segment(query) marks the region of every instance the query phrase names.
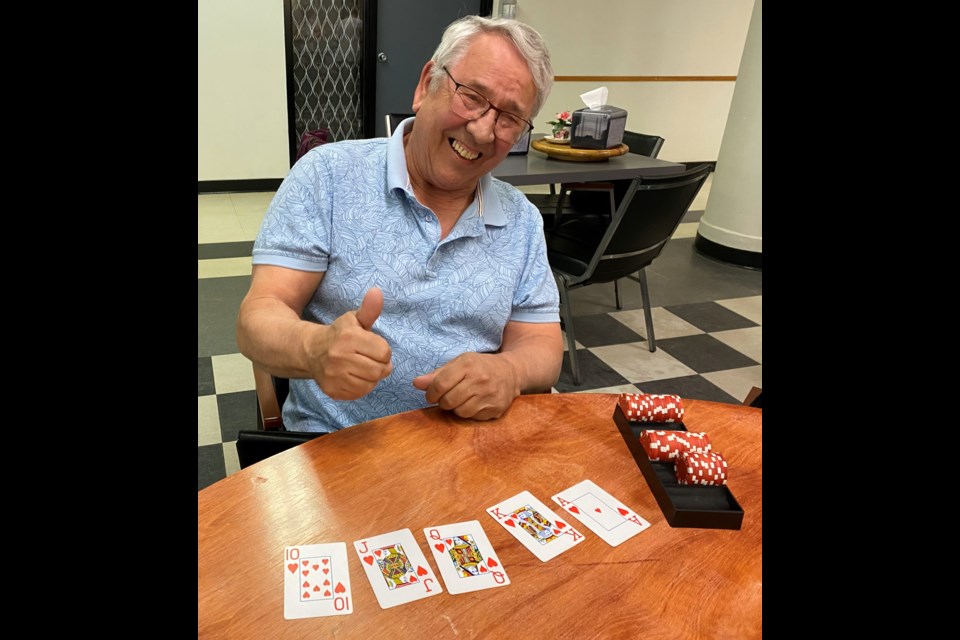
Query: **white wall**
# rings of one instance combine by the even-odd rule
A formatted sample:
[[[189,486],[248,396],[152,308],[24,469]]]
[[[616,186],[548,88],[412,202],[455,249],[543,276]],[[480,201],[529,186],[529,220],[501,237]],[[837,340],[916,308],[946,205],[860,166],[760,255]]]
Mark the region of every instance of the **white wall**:
[[[198,0],[198,181],[284,178],[289,170],[289,153],[287,123],[286,77],[284,53],[283,0]]]
[[[284,178],[289,171],[282,0],[198,0],[198,181]],[[517,18],[539,29],[550,47],[556,75],[625,76],[737,76],[754,0],[518,0]],[[628,111],[627,127],[631,130],[661,135],[666,141],[659,157],[679,162],[717,160],[734,88],[735,82],[608,82],[609,102]],[[558,82],[535,123],[537,132],[547,132],[554,112],[582,107],[578,94],[597,87],[596,83]],[[500,0],[494,0],[494,15],[498,13]]]
[[[754,0],[607,0],[588,2],[581,0],[517,0],[517,18],[535,27],[549,44],[555,76],[737,76]],[[552,93],[535,123],[535,132],[549,132],[550,126],[545,124],[558,111],[584,107],[579,94],[603,85],[609,89],[608,103],[628,110],[627,129],[662,136],[666,140],[658,157],[679,162],[716,160],[736,83],[729,81],[658,82],[555,82]],[[499,13],[499,0],[495,2],[494,15]]]

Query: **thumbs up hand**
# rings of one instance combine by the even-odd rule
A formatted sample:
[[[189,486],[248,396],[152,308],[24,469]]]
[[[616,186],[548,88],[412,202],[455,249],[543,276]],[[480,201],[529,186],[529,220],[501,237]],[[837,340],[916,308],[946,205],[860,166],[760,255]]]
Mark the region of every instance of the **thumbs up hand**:
[[[358,310],[346,312],[339,317],[320,334],[320,339],[308,346],[311,364],[311,374],[325,394],[336,400],[353,400],[367,394],[384,378],[392,372],[392,350],[384,338],[372,332],[372,328],[382,311],[384,302],[382,290],[375,287],[367,291]]]

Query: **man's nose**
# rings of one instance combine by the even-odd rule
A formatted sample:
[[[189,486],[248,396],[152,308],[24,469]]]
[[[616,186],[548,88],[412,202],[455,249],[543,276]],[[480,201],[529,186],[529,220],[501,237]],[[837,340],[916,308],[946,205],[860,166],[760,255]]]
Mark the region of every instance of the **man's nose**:
[[[498,114],[495,109],[490,108],[484,115],[469,122],[467,127],[471,134],[478,142],[485,143],[489,143],[494,140]]]

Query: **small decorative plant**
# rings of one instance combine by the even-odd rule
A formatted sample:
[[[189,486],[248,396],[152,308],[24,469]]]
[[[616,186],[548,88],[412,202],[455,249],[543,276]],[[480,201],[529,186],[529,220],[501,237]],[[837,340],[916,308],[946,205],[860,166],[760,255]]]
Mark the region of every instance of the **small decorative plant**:
[[[570,137],[570,131],[569,129],[572,123],[572,117],[569,111],[564,111],[556,113],[556,119],[547,122],[547,124],[552,125],[552,137],[560,139],[566,139]]]

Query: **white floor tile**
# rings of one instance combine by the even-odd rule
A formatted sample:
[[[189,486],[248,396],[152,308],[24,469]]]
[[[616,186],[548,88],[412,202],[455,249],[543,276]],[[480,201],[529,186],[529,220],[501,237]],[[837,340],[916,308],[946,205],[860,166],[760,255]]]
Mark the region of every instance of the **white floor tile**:
[[[209,395],[207,396],[198,396],[198,446],[202,446],[219,443],[222,439],[219,420],[217,400],[215,395]]]
[[[755,386],[762,389],[762,365],[756,366],[701,374],[705,378],[733,397],[741,401],[745,399],[751,388]]]
[[[762,326],[733,330],[714,332],[709,335],[756,361],[762,363]]]
[[[198,260],[198,279],[250,275],[252,271],[252,263],[250,257],[242,257],[238,258],[226,258]]]
[[[677,239],[682,238],[695,238],[698,231],[699,222],[693,222],[689,223],[680,223],[671,238]]]
[[[198,194],[198,213],[203,215],[223,213],[236,214],[231,194],[208,194],[202,195]]]
[[[238,455],[236,449],[236,442],[233,441],[223,443],[223,452],[225,467],[225,473],[228,476],[240,470]]]
[[[704,333],[703,331],[667,310],[661,307],[653,307],[652,313],[655,337],[661,339],[690,336]],[[610,312],[609,315],[640,335],[647,339],[646,323],[643,309]]]
[[[762,325],[762,296],[758,296],[721,300],[715,302],[741,315],[758,324]]]
[[[244,355],[238,354],[211,356],[215,387],[217,394],[254,390],[256,387],[251,363]]]
[[[666,379],[691,375],[696,375],[696,371],[688,367],[661,349],[651,353],[646,342],[638,342],[590,348],[590,352],[600,358],[609,366],[625,378],[638,384],[645,381]]]

